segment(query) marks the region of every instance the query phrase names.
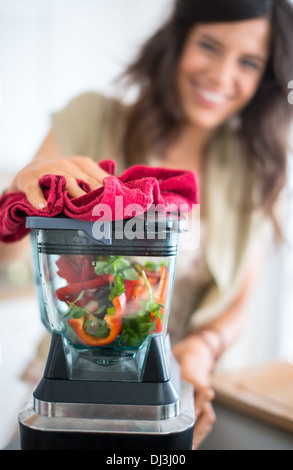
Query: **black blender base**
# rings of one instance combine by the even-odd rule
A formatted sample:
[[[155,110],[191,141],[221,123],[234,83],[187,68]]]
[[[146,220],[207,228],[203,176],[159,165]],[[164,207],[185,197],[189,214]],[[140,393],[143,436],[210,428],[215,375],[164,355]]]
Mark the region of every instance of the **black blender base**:
[[[21,450],[83,450],[106,451],[130,451],[187,450],[191,450],[192,446],[193,430],[186,430],[180,433],[175,433],[171,435],[166,435],[122,434],[101,434],[82,432],[79,433],[75,432],[41,431],[28,428],[20,424]]]
[[[165,355],[162,334],[152,337],[149,349],[142,382],[117,382],[78,380],[69,380],[66,376],[66,370],[62,345],[60,345],[60,335],[53,335],[50,352],[44,376],[34,393],[31,400],[19,416],[19,423],[21,450],[73,450],[120,451],[179,450],[191,450],[194,425],[194,393],[192,385],[180,381],[180,369],[170,352],[167,360]],[[171,369],[167,375],[167,363]]]
[[[96,418],[92,415],[85,417],[61,416],[62,409],[57,407],[56,403],[45,404],[45,402],[39,403],[32,398],[19,416],[19,426],[21,450],[84,450],[107,451],[150,451],[154,450],[161,451],[170,451],[191,450],[195,420],[194,415],[193,386],[181,381],[181,396],[179,409],[173,409],[173,414],[168,417],[159,417],[149,415],[149,419],[135,417],[136,407],[127,408],[119,407],[120,416],[113,414],[111,419],[103,418],[102,413],[102,408],[98,408],[101,413],[100,418]],[[53,416],[45,416],[42,411],[51,409]],[[168,409],[157,407],[156,412]],[[126,410],[126,414],[121,412]]]

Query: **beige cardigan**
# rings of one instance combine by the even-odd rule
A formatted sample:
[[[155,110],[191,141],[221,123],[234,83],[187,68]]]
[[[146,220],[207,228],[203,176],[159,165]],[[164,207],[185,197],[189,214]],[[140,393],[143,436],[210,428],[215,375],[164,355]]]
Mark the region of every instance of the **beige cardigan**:
[[[254,242],[258,241],[264,225],[260,223],[260,217],[256,214],[246,214],[240,211],[237,202],[244,202],[249,191],[248,174],[240,145],[231,132],[226,131],[213,147],[209,155],[205,177],[204,186],[205,209],[206,213],[205,224],[206,231],[205,256],[208,267],[212,276],[212,280],[195,313],[191,315],[188,328],[192,329],[203,325],[223,312],[239,292],[251,255]],[[97,93],[89,92],[76,97],[63,109],[53,115],[53,128],[63,156],[78,155],[86,155],[97,161],[108,158],[117,160],[118,175],[125,169],[125,163],[121,154],[121,139],[124,131],[126,107],[117,100],[107,98]]]

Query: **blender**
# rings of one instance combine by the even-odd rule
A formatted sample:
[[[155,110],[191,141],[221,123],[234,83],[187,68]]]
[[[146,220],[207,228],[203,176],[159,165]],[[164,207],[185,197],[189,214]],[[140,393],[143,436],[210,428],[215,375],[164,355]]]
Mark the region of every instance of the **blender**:
[[[30,230],[34,259],[36,284],[42,321],[51,334],[51,343],[43,376],[29,401],[19,415],[20,444],[22,450],[191,450],[194,424],[193,387],[180,379],[180,369],[172,354],[167,330],[168,316],[172,299],[179,234],[185,230],[184,219],[170,214],[160,214],[149,211],[142,216],[114,222],[90,222],[61,217],[28,217],[25,224]]]

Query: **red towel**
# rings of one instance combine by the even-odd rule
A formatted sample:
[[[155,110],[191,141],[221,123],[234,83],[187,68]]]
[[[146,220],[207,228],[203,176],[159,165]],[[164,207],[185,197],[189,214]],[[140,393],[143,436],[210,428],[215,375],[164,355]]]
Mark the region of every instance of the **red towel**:
[[[111,211],[113,220],[121,219],[121,211],[117,215],[117,204],[115,207],[115,196],[120,196],[119,200],[123,202],[123,218],[128,218],[132,215],[126,209],[131,203],[135,209],[135,216],[147,211],[151,206],[160,204],[163,209],[168,210],[172,204],[180,211],[180,206],[184,205],[184,211],[190,211],[193,205],[198,203],[198,187],[195,173],[178,170],[140,166],[134,166],[127,170],[119,177],[115,177],[116,165],[113,160],[104,160],[98,165],[111,175],[104,179],[104,186],[94,191],[90,191],[88,185],[79,180],[80,187],[86,191],[85,195],[73,199],[65,189],[66,181],[63,176],[45,175],[39,180],[39,184],[43,191],[47,201],[47,207],[42,210],[37,210],[31,206],[24,194],[20,192],[13,192],[5,194],[0,198],[0,240],[7,243],[19,240],[29,232],[25,225],[26,216],[39,216],[50,217],[61,215],[80,220],[95,221],[99,219],[103,213],[99,214],[96,205],[101,204],[107,204]]]

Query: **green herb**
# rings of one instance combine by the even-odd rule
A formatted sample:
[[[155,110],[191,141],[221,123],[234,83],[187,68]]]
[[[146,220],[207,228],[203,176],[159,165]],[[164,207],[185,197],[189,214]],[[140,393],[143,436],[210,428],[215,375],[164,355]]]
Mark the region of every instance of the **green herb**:
[[[84,294],[84,291],[82,291],[79,295],[77,299],[73,302],[74,304],[80,300],[81,300]]]
[[[152,289],[146,275],[144,270],[142,270],[141,273],[144,280],[146,284],[149,294],[150,299],[153,300],[153,294]]]
[[[145,312],[143,315],[133,314],[123,318],[123,322],[120,336],[119,341],[119,346],[124,346],[139,347],[147,337],[147,336],[155,331],[156,326],[155,322],[151,322],[151,315],[149,312]]]
[[[113,264],[114,263],[109,263],[106,261],[97,261],[94,269],[96,274],[99,275],[106,274],[115,275],[115,268]]]
[[[138,263],[134,263],[134,265],[133,265],[138,272],[141,272],[141,268],[142,269],[140,265]]]
[[[114,284],[110,292],[109,299],[111,301],[113,301],[115,297],[117,297],[121,295],[121,294],[125,292],[125,285],[120,274],[119,274],[117,275],[116,275],[114,280]]]
[[[94,269],[96,274],[100,275],[105,274],[109,274],[115,277],[120,274],[123,279],[132,280],[138,280],[139,278],[137,272],[131,265],[128,260],[120,256],[109,256],[102,260],[98,259],[95,263]]]
[[[149,334],[154,333],[156,329],[156,318],[161,316],[161,307],[165,306],[154,301],[153,292],[144,270],[142,270],[141,273],[147,287],[149,295],[149,299],[146,301],[141,301],[141,309],[133,314],[122,318],[123,319],[122,327],[118,345],[122,346],[126,345],[134,347],[139,347]]]
[[[64,318],[69,315],[72,317],[76,318],[80,318],[88,313],[88,311],[87,310],[76,305],[77,302],[81,300],[84,294],[84,291],[82,291],[74,302],[68,302],[69,308],[69,310],[64,314],[63,314],[61,318]]]
[[[160,267],[159,265],[153,262],[149,262],[151,261],[145,263],[145,269],[152,271],[157,272],[159,271]]]
[[[138,280],[139,278],[137,273],[135,269],[131,267],[125,269],[121,272],[121,276],[126,280]]]
[[[86,332],[92,336],[99,338],[107,337],[109,335],[109,331],[110,331],[105,320],[100,320],[93,316],[90,316],[89,318],[85,320],[83,325],[86,331]]]
[[[106,321],[102,320],[101,320],[97,330],[95,334],[94,335],[95,337],[100,338],[108,337],[110,332],[110,331],[107,325]]]
[[[159,315],[162,307],[164,307],[164,305],[162,304],[156,303],[153,301],[149,301],[148,303],[147,301],[146,309],[148,312],[153,313],[156,315]]]
[[[149,299],[145,304],[144,306],[145,310],[151,313],[155,313],[156,315],[160,314],[161,307],[164,307],[164,305],[156,302],[155,301],[153,297],[153,292],[149,282],[145,273],[146,272],[142,270],[142,276],[146,284],[148,291],[149,295]]]

